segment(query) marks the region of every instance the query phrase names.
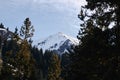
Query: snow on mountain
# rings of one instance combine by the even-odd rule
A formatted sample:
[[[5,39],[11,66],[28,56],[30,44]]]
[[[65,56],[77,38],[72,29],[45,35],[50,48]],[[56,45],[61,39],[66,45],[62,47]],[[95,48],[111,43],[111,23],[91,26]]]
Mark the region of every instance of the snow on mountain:
[[[42,51],[48,50],[52,50],[57,52],[58,53],[68,52],[67,51],[67,49],[70,49],[72,45],[77,45],[79,43],[78,39],[72,37],[65,34],[61,32],[58,33],[53,35],[52,35],[45,39],[39,43],[38,44],[38,48],[42,48],[44,50]]]
[[[7,32],[7,30],[3,28],[0,28],[0,35],[5,35]]]
[[[3,28],[0,28],[0,36],[2,39],[3,40],[7,39],[11,36],[14,34],[12,32],[7,30],[8,29]]]

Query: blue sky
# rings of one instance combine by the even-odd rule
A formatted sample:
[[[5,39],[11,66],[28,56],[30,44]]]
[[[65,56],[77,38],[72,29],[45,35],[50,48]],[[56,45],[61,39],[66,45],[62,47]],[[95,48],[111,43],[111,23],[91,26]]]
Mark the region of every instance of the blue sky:
[[[26,17],[29,17],[35,29],[35,31],[33,39],[36,40],[47,37],[48,36],[54,34],[58,32],[62,32],[68,35],[70,35],[74,37],[76,37],[77,33],[78,33],[80,21],[79,20],[77,17],[77,16],[80,11],[80,9],[81,5],[85,5],[86,4],[85,0],[0,0],[0,22],[1,22],[6,26],[4,27],[9,27],[10,30],[14,31],[15,26],[16,27],[20,28],[23,24],[23,20],[24,21]]]

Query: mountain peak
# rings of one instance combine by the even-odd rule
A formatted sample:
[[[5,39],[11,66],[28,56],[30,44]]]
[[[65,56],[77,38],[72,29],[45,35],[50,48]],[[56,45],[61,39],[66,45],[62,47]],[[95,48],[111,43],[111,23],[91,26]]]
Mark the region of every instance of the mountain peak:
[[[66,34],[62,32],[58,32],[57,35],[66,36],[68,36]]]
[[[54,34],[55,37],[55,35],[58,36],[64,36],[62,37],[68,36],[62,32],[57,32],[59,33]]]
[[[44,50],[42,51],[49,50],[55,50],[60,52],[61,53],[65,52],[63,51],[65,50],[72,45],[77,45],[79,43],[78,39],[72,37],[65,34],[61,32],[59,32],[55,34],[50,36],[42,41],[38,43],[38,48],[42,48]]]

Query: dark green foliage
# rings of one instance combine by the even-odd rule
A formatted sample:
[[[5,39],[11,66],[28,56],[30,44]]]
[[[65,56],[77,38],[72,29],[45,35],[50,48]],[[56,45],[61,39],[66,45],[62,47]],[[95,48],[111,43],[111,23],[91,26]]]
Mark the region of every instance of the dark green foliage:
[[[43,53],[42,49],[41,49],[36,48],[38,47],[32,46],[32,42],[31,37],[33,36],[33,32],[34,32],[33,26],[31,26],[31,20],[30,22],[29,18],[26,18],[24,22],[24,25],[21,27],[20,34],[19,36],[18,30],[19,29],[15,28],[15,32],[13,34],[11,31],[12,35],[8,39],[4,41],[4,45],[2,45],[2,57],[3,61],[2,70],[0,76],[0,80],[62,80],[61,75],[61,69],[60,60],[57,54],[55,54],[51,51],[46,51]],[[0,43],[2,43],[1,41]]]
[[[43,58],[43,53],[42,49],[39,50],[38,48],[34,46],[34,47],[31,48],[31,51],[34,58],[35,58],[38,65],[41,66],[43,65],[43,60],[42,62]]]
[[[44,69],[43,71],[44,67],[44,57],[42,49],[39,50],[38,48],[34,46],[35,47],[31,47],[31,51],[32,55],[35,60],[36,64],[35,62],[36,66],[36,76],[37,80],[43,80],[44,76],[43,78],[43,73]]]
[[[16,32],[12,34],[15,34],[11,36],[10,40],[5,41],[5,44],[4,44],[2,53],[3,57],[3,64],[2,73],[0,79],[4,79],[3,76],[4,78],[5,74],[9,76],[5,78],[5,80],[9,80],[9,78],[13,80],[17,80],[26,79],[30,80],[31,79],[35,80],[36,79],[35,76],[35,62],[32,56],[31,51],[29,46],[31,46],[28,43],[27,38],[28,38],[30,37],[26,37],[24,40],[20,39],[20,38],[17,32],[18,30],[16,27],[15,31]],[[23,36],[28,34],[29,33],[25,33],[24,35],[23,33]],[[29,32],[29,29],[26,30]]]
[[[0,28],[4,28],[4,26],[1,22],[0,27]]]
[[[20,49],[16,55],[15,56],[15,63],[13,64],[15,68],[17,68],[18,71],[15,73],[15,76],[19,78],[19,77],[23,79],[29,79],[32,75],[33,77],[32,73],[34,73],[34,61],[31,56],[30,50],[29,49],[28,44],[25,40],[24,42],[22,42],[21,46],[20,44]]]
[[[7,41],[5,45],[3,47],[3,61],[2,76],[1,74],[0,79],[10,80],[8,79],[10,78],[12,80],[16,80],[20,79],[20,77],[25,79],[32,80],[44,80],[43,77],[43,68],[44,64],[43,66],[44,63],[42,50],[38,50],[38,48],[34,47],[29,48],[28,46],[30,45],[26,42],[26,41],[21,44],[17,44],[16,40],[9,40],[11,41]],[[22,74],[19,72],[21,69],[22,71],[21,72],[25,73],[24,75],[20,75]],[[13,71],[17,69],[18,70],[17,72],[15,71],[16,72]],[[7,74],[7,78],[6,76]],[[11,67],[12,66],[14,67]],[[21,68],[22,66],[22,69]]]
[[[2,73],[0,79],[5,80],[10,80],[8,79],[12,80],[16,80],[15,76],[13,75],[15,75],[14,72],[15,69],[13,65],[14,65],[15,62],[13,57],[12,50],[11,51],[7,51],[4,56],[3,63]],[[7,78],[6,76],[7,74]]]
[[[44,67],[43,71],[44,69],[43,73],[45,78],[47,78],[48,71],[48,67],[50,64],[50,60],[52,56],[53,52],[46,50],[44,54]]]
[[[31,27],[31,20],[30,22],[29,18],[26,18],[24,22],[24,24],[21,28],[20,32],[20,36],[24,37],[23,38],[23,39],[27,39],[32,37],[33,35],[34,29],[32,25]]]
[[[32,32],[34,31],[31,32],[32,29],[33,31],[33,26],[31,28],[31,20],[30,22],[29,18],[26,18],[24,22],[24,26],[22,26],[20,31],[20,35],[23,36],[23,40],[20,41],[20,43],[19,47],[20,47],[18,52],[16,54],[14,60],[15,58],[15,63],[13,64],[16,69],[17,69],[15,73],[15,76],[19,79],[32,79],[30,78],[35,79],[35,62],[33,56],[31,54],[30,46],[27,40],[28,40],[28,38],[33,36],[33,33]],[[17,29],[16,27],[15,32],[16,36],[14,36],[18,38],[17,35]],[[16,39],[19,40],[21,39]]]
[[[120,44],[120,14],[119,16],[120,8],[120,2],[116,0],[117,1],[105,0],[94,0],[96,1],[87,0],[88,4],[86,5],[86,9],[94,10],[97,12],[91,16],[90,17],[95,20],[95,22],[99,25],[105,26],[108,27],[112,22],[116,23],[112,26],[114,29],[112,33],[113,33],[113,34],[116,38],[114,42],[115,42],[116,46],[119,46]]]
[[[70,55],[70,65],[69,63],[68,68],[66,71],[65,80],[120,80],[119,74],[120,74],[120,52],[120,16],[118,12],[120,12],[120,8],[119,1],[115,1],[115,2],[108,0],[85,0],[89,3],[86,6],[82,7],[80,14],[78,15],[79,19],[83,22],[80,26],[81,26],[80,29],[78,36],[77,36],[80,42],[80,44],[79,45],[75,47],[74,52],[73,51]],[[110,25],[113,23],[115,23],[114,25]],[[89,10],[89,15],[88,13]]]
[[[108,68],[109,68],[111,63],[109,65],[109,57],[110,59],[112,55],[110,54],[109,54],[108,50],[109,52],[108,48],[109,49],[108,45],[105,44],[106,41],[105,40],[102,35],[99,36],[97,33],[94,33],[96,35],[89,36],[91,35],[84,37],[84,41],[81,45],[76,47],[74,51],[76,52],[70,54],[71,58],[70,56],[71,61],[71,65],[68,65],[72,67],[70,68],[68,68],[68,79],[66,80],[74,80],[72,79],[79,80],[79,79],[86,80],[98,80],[102,79],[103,75],[104,77],[104,72],[105,74]],[[101,33],[99,31],[98,33],[101,34],[103,32],[101,30]],[[94,36],[97,35],[96,37]]]
[[[18,31],[18,28],[16,26],[14,33],[13,40],[19,41],[20,39]]]
[[[14,65],[14,59],[15,61],[14,57],[15,55],[19,50],[19,46],[16,41],[16,40],[13,39],[13,37],[11,37],[11,40],[6,40],[4,41],[4,45],[2,45],[3,49],[2,47],[2,58],[3,62],[2,73],[0,77],[0,79],[5,80],[15,80],[14,73],[13,69],[14,71],[13,63]],[[4,75],[9,75],[7,77]]]
[[[60,80],[61,69],[60,62],[59,58],[57,54],[53,54],[53,52],[50,58],[49,57],[49,61],[48,64],[49,62],[48,71],[47,80]]]

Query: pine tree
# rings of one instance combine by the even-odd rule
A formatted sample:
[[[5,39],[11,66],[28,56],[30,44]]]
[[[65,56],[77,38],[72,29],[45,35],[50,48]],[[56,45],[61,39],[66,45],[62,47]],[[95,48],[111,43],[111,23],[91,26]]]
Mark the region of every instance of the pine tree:
[[[28,79],[32,76],[35,76],[31,74],[35,73],[34,72],[34,61],[31,56],[31,51],[30,53],[28,42],[27,41],[23,41],[20,46],[20,49],[15,58],[15,63],[14,67],[16,67],[17,71],[18,72],[15,72],[16,77],[18,77],[18,79]]]
[[[60,80],[61,78],[60,79],[61,70],[60,61],[57,54],[53,54],[50,59],[50,63],[48,67],[48,75],[47,80]]]
[[[3,46],[3,51],[4,55],[3,53],[4,59],[2,60],[4,60],[3,64],[2,75],[1,74],[0,79],[11,80],[9,79],[16,80],[26,80],[24,79],[31,80],[36,80],[35,75],[35,60],[34,60],[32,55],[31,52],[29,42],[27,41],[29,37],[30,38],[33,36],[27,36],[34,33],[30,32],[30,30],[34,27],[30,27],[31,21],[30,23],[29,18],[26,18],[25,22],[24,23],[25,26],[22,26],[21,31],[19,31],[24,33],[21,33],[21,35],[23,38],[22,40],[18,34],[18,30],[19,29],[15,28],[15,32],[13,34],[11,38],[11,40],[7,41],[8,42],[4,45],[6,46]],[[9,75],[5,78],[4,77],[5,75]]]
[[[4,26],[1,22],[0,27],[0,28],[4,28]]]
[[[7,32],[8,31],[2,30],[1,29],[0,36],[0,76],[1,74],[2,66],[3,62],[2,57],[3,52],[2,54],[3,50],[2,52],[3,48],[3,45],[5,40],[7,40],[7,34],[6,36]],[[1,22],[0,27],[1,28],[5,29],[4,28],[4,26]]]
[[[24,24],[21,28],[20,32],[20,36],[24,37],[22,38],[26,40],[27,40],[27,39],[32,37],[33,35],[34,29],[32,25],[31,27],[31,20],[30,22],[29,18],[26,18],[24,22]]]
[[[92,15],[92,19],[93,17],[95,21],[96,18],[99,18],[99,20],[102,16],[103,22],[102,21],[101,24],[104,23],[103,27],[104,26],[106,25],[107,27],[110,26],[111,22],[113,24],[114,23],[114,25],[111,26],[115,29],[114,30],[113,33],[115,37],[116,37],[114,42],[117,47],[119,47],[120,45],[120,18],[119,14],[120,10],[120,2],[116,0],[117,1],[112,2],[114,1],[108,0],[96,0],[98,1],[87,0],[88,4],[86,5],[86,9],[89,9],[93,11],[94,10],[98,12],[99,12],[99,9],[101,11],[102,15],[101,16],[97,15]],[[100,24],[100,23],[96,23],[99,24]]]
[[[15,64],[14,65],[17,70],[15,73],[15,76],[19,79],[26,79],[35,78],[35,62],[33,57],[31,53],[29,42],[28,43],[28,38],[31,38],[33,36],[33,32],[34,30],[32,25],[31,27],[31,20],[30,22],[29,18],[26,18],[24,22],[24,26],[21,27],[21,29],[20,34],[22,38],[23,36],[23,41],[22,39],[20,44],[19,48],[20,46],[18,53],[16,53],[15,60]]]
[[[14,66],[15,62],[15,61],[14,57],[17,52],[19,51],[19,47],[16,40],[15,39],[14,40],[12,36],[10,39],[10,40],[4,42],[2,53],[3,53],[2,56],[3,61],[3,65],[1,66],[3,66],[2,71],[2,75],[1,73],[0,79],[2,80],[6,79],[4,80],[15,80],[16,79],[14,75],[14,70],[16,70]]]
[[[36,75],[35,73],[37,80],[43,80],[43,73],[44,69],[43,71],[44,67],[44,58],[42,49],[39,50],[37,47],[33,46],[32,48],[31,46],[31,52],[33,57],[34,57],[36,64],[36,73],[35,71]]]
[[[78,14],[79,19],[83,22],[80,26],[81,26],[80,29],[78,36],[77,36],[80,41],[80,43],[79,45],[75,47],[74,52],[73,51],[70,55],[70,61],[71,61],[68,67],[68,69],[66,75],[67,77],[64,79],[69,80],[119,80],[120,78],[119,76],[120,72],[120,65],[119,67],[120,60],[119,56],[120,56],[119,52],[120,44],[119,45],[120,39],[119,40],[120,36],[119,34],[120,32],[119,26],[120,28],[120,20],[118,12],[120,11],[119,8],[119,1],[117,2],[118,1],[113,2],[109,0],[85,0],[88,2],[86,6],[83,6],[79,15]],[[114,23],[116,24],[112,25],[110,25]],[[108,28],[111,27],[113,28]]]
[[[0,77],[1,80],[15,80],[14,71],[15,70],[14,65],[13,67],[15,60],[14,62],[13,54],[13,50],[9,50],[11,51],[7,51],[4,56],[3,63],[2,73]],[[7,75],[7,76],[6,77],[6,75]]]
[[[2,63],[3,63],[2,56],[2,35],[0,35],[0,73],[1,75]],[[1,22],[0,27],[0,28],[4,28],[4,26]]]
[[[20,39],[19,33],[18,32],[18,28],[16,27],[14,32],[13,39],[14,40],[19,41]]]

